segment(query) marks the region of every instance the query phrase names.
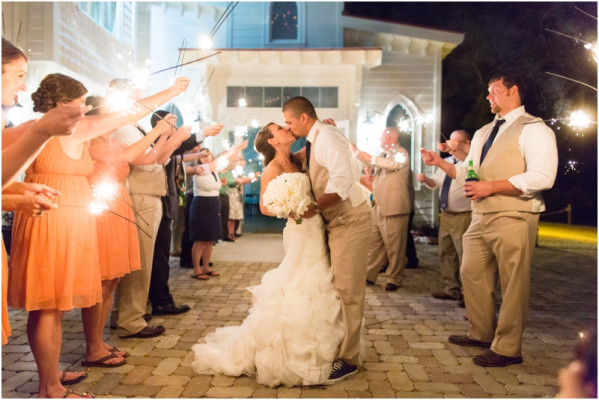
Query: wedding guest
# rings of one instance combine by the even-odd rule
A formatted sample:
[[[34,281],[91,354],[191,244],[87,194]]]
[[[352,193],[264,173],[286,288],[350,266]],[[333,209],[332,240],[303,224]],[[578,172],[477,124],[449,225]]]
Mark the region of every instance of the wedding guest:
[[[505,72],[492,76],[488,85],[490,108],[496,116],[494,121],[484,126],[475,133],[466,162],[472,161],[480,181],[464,183],[464,192],[472,201],[472,222],[463,237],[463,257],[460,272],[470,328],[466,335],[453,335],[448,338],[451,344],[487,348],[484,352],[472,358],[475,364],[487,367],[501,367],[524,362],[521,355],[522,337],[527,318],[530,292],[530,269],[537,232],[539,214],[546,209],[541,192],[552,187],[557,173],[558,158],[555,135],[551,129],[539,119],[527,113],[522,103],[525,95],[525,81],[515,73]],[[437,152],[421,149],[422,159],[426,164],[440,167],[453,179],[464,182],[467,169],[464,165],[459,168],[441,159]],[[497,317],[494,293],[497,275],[501,283],[502,301]]]
[[[135,211],[140,251],[141,269],[122,277],[116,292],[115,303],[116,307],[111,316],[111,325],[116,325],[118,336],[122,338],[151,338],[162,334],[166,329],[161,325],[149,325],[150,315],[146,314],[146,310],[150,285],[155,242],[162,216],[162,206],[161,197],[167,194],[166,174],[163,166],[170,158],[172,154],[190,135],[190,127],[182,127],[176,130],[171,130],[171,135],[162,135],[156,145],[148,147],[143,155],[130,163],[132,167],[127,180],[132,207]],[[130,145],[142,139],[147,134],[140,125],[126,125],[114,133],[113,137],[119,142]],[[111,92],[126,92],[133,100],[141,97],[139,89],[130,81],[125,79],[115,79],[108,84]],[[186,85],[180,87],[180,94],[187,89],[188,79]],[[165,140],[164,147],[160,148],[161,140]]]
[[[206,137],[217,135],[222,128],[223,124],[217,124],[206,128],[182,142],[180,146],[174,150],[170,158],[165,165],[165,169],[167,184],[167,194],[161,197],[162,207],[162,218],[159,225],[154,248],[149,294],[149,298],[152,308],[152,315],[172,315],[184,313],[191,309],[188,305],[176,305],[170,291],[168,283],[170,268],[169,260],[170,256],[170,245],[172,233],[171,228],[171,222],[177,213],[178,205],[178,196],[175,178],[177,165],[176,157],[202,143]],[[152,127],[156,126],[162,118],[169,114],[166,110],[157,110],[151,118]]]
[[[184,157],[183,162],[183,167],[185,171],[186,182],[185,186],[186,190],[186,195],[185,214],[184,227],[181,239],[180,268],[193,268],[192,255],[192,250],[193,242],[190,238],[189,232],[190,210],[193,197],[193,172],[197,166],[197,160],[191,161],[186,161]],[[201,146],[199,145],[189,151],[188,153],[196,153],[200,150]]]
[[[381,147],[383,151],[379,156],[375,157],[363,151],[359,152],[357,157],[361,162],[374,168],[372,189],[373,197],[373,209],[372,216],[373,222],[368,251],[367,283],[374,284],[383,266],[387,264],[385,291],[396,291],[401,285],[404,278],[404,270],[407,262],[406,249],[409,216],[414,195],[412,183],[412,173],[410,167],[409,153],[399,143],[399,130],[395,127],[387,127],[383,132],[381,138]]]
[[[54,136],[69,135],[87,110],[71,106],[49,111],[41,118],[8,129],[10,123],[5,116],[5,109],[16,106],[18,99],[17,93],[26,89],[25,81],[28,65],[28,59],[23,51],[6,39],[2,37],[2,161],[2,211],[17,211],[32,217],[37,217],[56,207],[54,200],[60,193],[55,189],[42,184],[18,182],[13,182],[29,165],[47,142]],[[8,284],[8,261],[3,232],[2,243],[2,295],[1,299],[2,309],[2,345],[6,344],[11,333],[7,307]],[[68,371],[59,371],[59,382],[64,385],[74,384],[86,378],[87,374],[83,371],[74,372]],[[10,244],[10,230],[8,234]]]
[[[25,308],[29,313],[27,330],[29,342],[39,371],[39,397],[82,396],[67,391],[60,382],[61,375],[58,366],[62,337],[61,321],[65,311],[75,308],[85,308],[84,313],[91,313],[90,307],[101,301],[101,287],[95,218],[88,210],[92,197],[88,180],[93,170],[93,164],[85,142],[142,117],[149,112],[145,108],[125,115],[115,114],[84,117],[75,129],[75,134],[51,139],[27,170],[25,181],[45,184],[60,191],[61,195],[57,202],[58,208],[40,217],[35,218],[16,212],[14,223],[12,255],[9,282],[8,305],[14,308]],[[44,113],[62,104],[83,107],[87,90],[79,81],[61,74],[50,74],[43,79],[37,91],[32,94],[34,110]],[[173,87],[141,101],[149,107],[167,100],[179,92],[178,86],[187,86],[187,79]],[[101,348],[94,354],[85,353],[85,361],[96,361],[111,354],[108,350]],[[106,362],[120,362],[116,357]]]
[[[438,235],[438,256],[440,272],[443,280],[443,290],[433,292],[432,297],[443,300],[458,300],[461,306],[463,303],[462,288],[460,276],[460,268],[463,252],[462,237],[470,225],[471,217],[471,210],[470,199],[464,196],[463,185],[452,179],[439,167],[431,179],[423,173],[418,174],[417,179],[429,189],[441,188],[439,192],[439,203],[441,212]],[[450,139],[443,143],[438,144],[440,151],[454,153],[449,157],[445,158],[446,162],[459,166],[463,166],[463,159],[467,156],[470,146],[470,136],[466,130],[456,130],[451,133]],[[459,145],[465,149],[465,151],[457,150]]]
[[[103,341],[104,326],[112,306],[113,296],[121,277],[133,271],[141,269],[140,253],[137,230],[134,223],[135,215],[130,205],[131,201],[125,183],[130,170],[129,164],[139,158],[150,144],[172,129],[166,121],[162,123],[137,142],[128,147],[114,140],[111,132],[90,141],[89,151],[94,163],[94,170],[89,179],[90,185],[100,194],[105,190],[110,191],[106,200],[107,211],[96,215],[96,221],[102,288],[102,301],[94,306],[99,309],[83,321],[90,333],[85,336],[96,343],[87,343],[88,346],[101,346],[122,359],[119,363],[106,363],[111,357],[93,362],[84,362],[84,366],[111,367],[124,364],[128,353]],[[105,114],[109,112],[105,106],[104,99],[90,95],[85,103],[94,107],[88,115]],[[157,159],[159,153],[154,153],[154,158]],[[97,335],[91,334],[95,330]]]

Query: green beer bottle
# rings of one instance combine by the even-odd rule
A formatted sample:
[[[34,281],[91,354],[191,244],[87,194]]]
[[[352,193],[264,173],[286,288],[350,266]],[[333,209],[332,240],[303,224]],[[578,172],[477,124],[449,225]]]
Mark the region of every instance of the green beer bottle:
[[[473,164],[473,160],[469,160],[468,165],[468,169],[467,173],[466,182],[473,181],[479,181],[478,177],[474,169]]]

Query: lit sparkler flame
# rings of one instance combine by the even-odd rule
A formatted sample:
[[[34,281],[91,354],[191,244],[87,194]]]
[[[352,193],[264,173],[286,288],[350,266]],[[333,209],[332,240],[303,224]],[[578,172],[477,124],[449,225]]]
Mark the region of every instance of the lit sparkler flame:
[[[230,149],[231,145],[231,143],[227,140],[226,139],[222,139],[222,143],[223,147],[225,150],[225,151]]]
[[[584,45],[585,49],[589,50],[593,53],[593,57],[596,62],[598,62],[599,56],[599,49],[597,43],[587,43]]]
[[[568,118],[568,126],[576,130],[582,130],[588,128],[591,123],[590,119],[584,112],[580,110],[575,110],[577,111],[572,112]]]
[[[427,125],[433,122],[434,118],[432,114],[433,113],[427,113],[427,114],[423,116],[419,116],[417,120],[418,123],[423,125]]]
[[[89,209],[92,214],[97,215],[106,210],[108,210],[108,206],[107,205],[104,201],[98,200],[92,200],[89,205]]]
[[[106,97],[105,105],[109,108],[110,112],[119,112],[123,115],[131,114],[139,111],[140,110],[135,100],[131,95],[129,89],[121,89],[119,90],[112,90],[108,93]]]
[[[406,162],[406,158],[404,154],[400,152],[399,152],[394,155],[394,161],[399,164],[403,164]]]
[[[240,165],[239,165],[235,167],[235,168],[232,172],[233,174],[236,178],[244,175],[244,167]]]
[[[255,172],[250,172],[248,175],[249,178],[253,180],[251,181],[254,181],[256,173],[255,175]]]
[[[216,159],[217,165],[216,169],[220,171],[224,170],[228,167],[229,163],[229,162],[226,158],[222,157],[220,157]]]
[[[236,126],[234,130],[234,136],[244,139],[247,135],[248,131],[246,126]]]
[[[150,70],[147,68],[142,68],[144,69],[133,71],[128,74],[130,79],[135,87],[139,89],[144,89],[148,87],[150,83]]]
[[[412,134],[412,124],[410,120],[401,118],[403,119],[400,119],[397,125],[400,132],[402,132],[408,134]]]
[[[256,129],[257,128],[259,127],[259,121],[255,119],[253,119],[250,124],[251,127]]]
[[[111,201],[115,199],[118,193],[118,185],[114,183],[108,182],[101,182],[98,184],[93,186],[93,196],[100,201]]]
[[[238,106],[241,107],[245,107],[247,106],[247,102],[245,98],[239,98],[238,101]]]
[[[200,35],[198,38],[198,45],[203,51],[209,50],[213,48],[213,43],[210,37],[206,35]]]

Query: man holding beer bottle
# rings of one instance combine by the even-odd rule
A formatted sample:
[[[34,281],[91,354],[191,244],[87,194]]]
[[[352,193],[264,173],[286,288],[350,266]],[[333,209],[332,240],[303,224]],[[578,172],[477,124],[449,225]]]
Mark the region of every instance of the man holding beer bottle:
[[[522,336],[528,313],[530,285],[530,268],[536,237],[539,213],[546,209],[540,192],[552,187],[556,176],[558,160],[555,136],[552,130],[541,120],[526,113],[522,102],[525,92],[524,83],[518,75],[507,72],[493,76],[489,82],[487,98],[496,119],[475,132],[466,162],[472,161],[479,180],[464,183],[464,192],[472,201],[472,222],[463,237],[463,258],[460,271],[470,328],[465,336],[449,336],[449,342],[459,345],[480,347],[489,349],[473,358],[474,363],[482,366],[500,367],[523,362],[521,355]],[[457,168],[441,159],[437,153],[421,149],[422,159],[428,165],[438,166],[459,182],[465,181],[467,167]],[[502,304],[496,317],[493,295],[497,274],[501,282]]]

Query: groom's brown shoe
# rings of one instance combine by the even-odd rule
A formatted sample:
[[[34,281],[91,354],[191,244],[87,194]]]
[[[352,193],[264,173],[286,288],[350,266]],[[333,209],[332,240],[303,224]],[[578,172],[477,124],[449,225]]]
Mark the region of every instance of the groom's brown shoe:
[[[478,365],[486,367],[503,367],[514,364],[519,364],[523,362],[522,356],[514,357],[504,356],[496,353],[489,349],[483,353],[474,357],[473,358],[473,362]]]

